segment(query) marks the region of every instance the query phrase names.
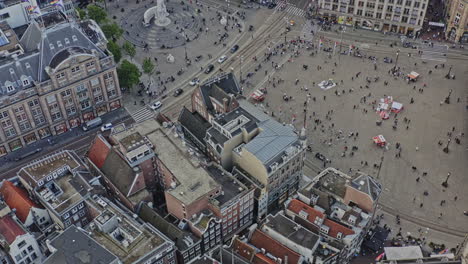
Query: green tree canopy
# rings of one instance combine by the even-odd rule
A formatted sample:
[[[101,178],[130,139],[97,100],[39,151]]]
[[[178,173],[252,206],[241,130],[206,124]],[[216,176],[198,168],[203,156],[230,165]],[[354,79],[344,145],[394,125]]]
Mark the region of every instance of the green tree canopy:
[[[140,78],[141,74],[137,66],[127,60],[123,60],[120,66],[117,70],[120,85],[129,89],[140,82]]]
[[[143,72],[148,75],[149,75],[154,71],[155,67],[155,66],[152,61],[151,58],[145,58],[143,62],[142,69],[143,67]]]
[[[123,29],[121,29],[115,22],[111,24],[106,24],[101,26],[101,28],[107,39],[113,39],[117,40],[121,37],[123,33]]]
[[[75,9],[77,13],[79,18],[82,19],[86,18],[86,11],[82,9],[77,7],[76,9],[75,7]]]
[[[107,14],[105,10],[95,5],[88,5],[87,10],[88,16],[89,18],[95,20],[99,25],[107,20]]]
[[[133,44],[127,41],[123,44],[122,49],[123,47],[123,49],[126,53],[127,54],[132,58],[136,55],[136,50]]]
[[[115,62],[118,63],[120,60],[122,56],[121,51],[121,49],[118,45],[118,44],[111,40],[110,40],[107,45],[108,50],[113,54]]]

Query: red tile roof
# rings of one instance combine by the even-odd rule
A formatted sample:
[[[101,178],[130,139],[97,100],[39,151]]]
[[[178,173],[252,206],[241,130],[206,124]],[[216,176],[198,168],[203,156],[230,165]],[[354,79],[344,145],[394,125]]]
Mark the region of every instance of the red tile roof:
[[[0,219],[0,233],[5,239],[10,246],[15,240],[18,236],[26,234],[26,233],[19,225],[19,224],[8,215],[5,216],[1,218]]]
[[[356,233],[351,229],[344,226],[336,222],[329,219],[325,219],[323,223],[323,225],[325,225],[329,227],[329,230],[328,235],[332,237],[336,238],[338,233],[341,232],[343,238],[346,236],[351,235]]]
[[[11,181],[5,181],[2,185],[0,189],[0,193],[1,193],[7,205],[12,209],[16,209],[16,215],[21,222],[25,223],[28,216],[32,207],[41,208],[43,207],[32,201],[29,197],[27,192],[23,189],[14,185]]]
[[[88,158],[100,169],[101,169],[110,151],[111,147],[109,143],[101,136],[103,135],[97,135],[93,143],[88,152]]]
[[[300,255],[294,251],[283,245],[266,234],[257,229],[253,233],[251,238],[250,243],[259,249],[264,248],[266,252],[271,254],[274,256],[283,260],[283,263],[285,263],[285,255],[288,259],[288,263],[298,263],[300,259]]]
[[[298,215],[300,211],[305,211],[308,215],[307,219],[310,223],[314,224],[314,222],[317,216],[320,218],[324,219],[323,224],[329,227],[328,235],[332,237],[336,238],[338,233],[341,232],[343,237],[356,233],[352,230],[340,224],[324,217],[326,216],[321,212],[308,205],[297,199],[294,199],[289,203],[288,208],[289,210]]]
[[[261,253],[257,253],[254,258],[252,262],[254,264],[276,264],[276,262],[272,259],[268,257]]]
[[[308,215],[307,220],[309,220],[313,224],[315,220],[317,216],[318,217],[322,219],[325,218],[325,214],[319,211],[314,209],[314,208],[299,200],[295,199],[294,199],[289,203],[288,208],[289,210],[298,215],[300,211],[305,211]]]

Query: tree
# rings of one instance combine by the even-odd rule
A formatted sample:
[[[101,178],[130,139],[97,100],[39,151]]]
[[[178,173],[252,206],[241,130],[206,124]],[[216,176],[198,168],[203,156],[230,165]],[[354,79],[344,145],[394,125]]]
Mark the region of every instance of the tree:
[[[113,54],[115,62],[118,63],[120,60],[122,56],[121,51],[121,49],[118,45],[118,44],[111,40],[110,40],[107,45],[108,50]]]
[[[150,76],[153,71],[154,71],[155,67],[155,66],[152,61],[151,58],[147,58],[145,59],[144,59],[142,67],[143,68],[143,72],[149,76]]]
[[[106,24],[100,27],[105,35],[108,39],[118,40],[122,35],[124,31],[123,31],[115,22],[111,24]]]
[[[133,58],[136,54],[136,50],[134,46],[134,45],[127,41],[123,44],[122,49],[123,47],[123,49],[127,54],[128,55],[133,59]]]
[[[76,11],[79,18],[81,19],[85,19],[86,17],[86,11],[80,8],[75,8]]]
[[[140,78],[141,74],[137,66],[127,60],[123,60],[120,66],[117,70],[120,85],[129,89],[140,82]]]
[[[87,10],[88,16],[89,18],[95,20],[99,25],[107,20],[107,14],[104,9],[101,8],[95,5],[88,5]]]

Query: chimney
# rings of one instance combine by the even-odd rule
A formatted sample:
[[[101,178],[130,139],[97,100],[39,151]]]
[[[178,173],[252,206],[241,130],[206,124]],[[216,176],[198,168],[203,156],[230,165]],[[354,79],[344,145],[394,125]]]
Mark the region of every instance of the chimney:
[[[263,248],[261,248],[261,250],[262,254],[266,254],[266,250]]]
[[[229,112],[228,106],[229,108],[228,102],[228,98],[224,97],[223,100],[223,104],[224,112]]]

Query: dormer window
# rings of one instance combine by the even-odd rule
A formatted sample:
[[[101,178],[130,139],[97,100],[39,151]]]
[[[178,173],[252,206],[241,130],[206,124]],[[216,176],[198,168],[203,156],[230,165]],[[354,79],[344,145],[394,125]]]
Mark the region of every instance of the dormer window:
[[[12,86],[14,85],[8,85],[7,88],[7,92],[9,93],[14,91],[16,89]]]
[[[74,42],[78,41],[78,40],[75,34],[74,36],[73,34],[72,39]]]
[[[52,50],[56,49],[55,48],[53,44],[49,44],[49,48]]]
[[[15,72],[13,68],[9,68],[9,70],[10,74],[14,74]]]
[[[25,64],[25,67],[29,69],[30,68],[32,67],[30,65],[27,61]]]
[[[61,42],[62,41],[57,41],[57,46],[60,48],[63,46]]]
[[[65,38],[64,42],[65,40],[65,44],[68,44],[66,45],[70,44],[70,42],[68,38]]]
[[[337,238],[340,239],[341,239],[343,234],[340,232],[337,233]]]
[[[30,83],[31,82],[27,79],[23,79],[22,83],[23,81],[23,86],[28,86]]]
[[[329,227],[325,225],[323,225],[320,227],[320,231],[326,234],[328,234],[329,230]]]

